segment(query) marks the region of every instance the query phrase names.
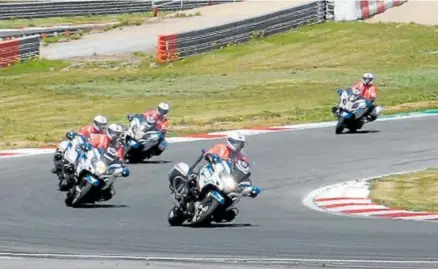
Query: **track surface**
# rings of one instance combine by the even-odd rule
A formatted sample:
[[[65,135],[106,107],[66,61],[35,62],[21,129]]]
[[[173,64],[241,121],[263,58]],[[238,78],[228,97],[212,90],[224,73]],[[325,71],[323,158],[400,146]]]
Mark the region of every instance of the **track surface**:
[[[326,214],[310,210],[302,205],[302,199],[310,191],[318,187],[359,177],[367,177],[385,173],[422,168],[438,164],[438,149],[436,145],[438,130],[438,118],[428,118],[371,123],[365,129],[381,130],[377,133],[349,134],[336,136],[332,128],[275,133],[249,137],[248,152],[253,159],[254,181],[262,187],[264,192],[256,199],[243,201],[240,205],[241,212],[232,227],[206,228],[199,229],[169,227],[166,220],[167,214],[172,205],[168,195],[167,172],[175,162],[182,160],[193,162],[202,147],[212,146],[214,141],[172,144],[162,158],[173,163],[131,165],[132,176],[128,179],[118,181],[116,188],[118,192],[110,203],[113,207],[78,209],[66,208],[63,202],[64,194],[56,191],[56,180],[50,172],[51,156],[37,156],[0,160],[0,168],[3,173],[0,183],[1,212],[0,225],[0,252],[28,252],[172,256],[230,256],[350,259],[434,260],[438,251],[436,240],[438,233],[436,224],[405,221],[353,218]]]

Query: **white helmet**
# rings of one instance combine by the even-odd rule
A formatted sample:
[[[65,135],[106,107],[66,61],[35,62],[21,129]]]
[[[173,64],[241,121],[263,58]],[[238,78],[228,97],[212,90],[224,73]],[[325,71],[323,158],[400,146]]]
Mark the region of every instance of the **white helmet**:
[[[157,108],[157,113],[162,116],[168,115],[166,114],[169,112],[170,108],[169,104],[165,102],[160,102]]]
[[[107,133],[108,135],[112,140],[117,139],[122,135],[123,129],[121,125],[113,123],[114,124],[110,124],[108,127]]]
[[[106,117],[101,115],[96,115],[93,120],[93,124],[94,128],[98,131],[104,130],[105,129],[108,122],[107,118]]]
[[[246,140],[245,136],[241,133],[237,131],[228,135],[228,136],[226,139],[227,146],[232,150],[235,151],[239,151],[243,149],[245,145]]]
[[[362,78],[362,82],[367,85],[372,84],[374,80],[374,75],[371,73],[365,73]]]

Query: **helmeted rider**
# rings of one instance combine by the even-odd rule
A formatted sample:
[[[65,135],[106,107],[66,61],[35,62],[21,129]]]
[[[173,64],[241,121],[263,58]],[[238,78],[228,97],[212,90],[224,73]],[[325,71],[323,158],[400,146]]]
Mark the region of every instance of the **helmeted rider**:
[[[135,117],[139,117],[143,120],[147,120],[150,116],[155,118],[156,126],[161,135],[159,140],[157,146],[151,149],[154,155],[157,156],[161,155],[164,150],[165,150],[167,146],[167,142],[165,140],[165,136],[167,133],[169,125],[167,116],[170,110],[170,105],[166,102],[160,102],[157,107],[158,108],[153,108],[144,112],[140,114],[133,115],[133,114],[128,115],[129,121],[132,121]]]
[[[121,135],[122,137],[123,130],[122,126],[118,124],[112,123],[108,127],[104,134],[92,134],[90,138],[90,144],[95,148],[103,150],[101,151],[106,151],[110,147],[115,149],[118,157],[120,160],[124,160],[124,148],[120,141]]]
[[[365,112],[363,117],[368,121],[371,122],[377,119],[377,116],[371,115],[369,114],[374,110],[375,106],[374,103],[376,99],[377,95],[377,87],[373,84],[374,80],[374,75],[371,73],[366,73],[362,76],[362,80],[354,84],[351,88],[347,88],[346,91],[352,91],[359,94],[362,98],[366,100],[367,111]],[[332,107],[332,112],[335,113],[339,110],[339,106]],[[337,90],[338,95],[341,95],[342,89]]]
[[[208,150],[204,155],[204,159],[208,162],[213,162],[215,155],[224,160],[231,161],[232,164],[235,164],[238,160],[242,160],[248,163],[248,159],[246,155],[243,151],[246,143],[246,139],[244,135],[240,132],[236,131],[229,134],[226,139],[225,143],[220,143],[215,145]],[[248,196],[254,198],[260,193],[260,189],[252,184],[252,182],[249,177],[243,181],[239,183],[243,195]]]
[[[94,117],[92,124],[87,125],[79,129],[77,133],[78,134],[88,138],[93,134],[103,134],[106,132],[106,128],[108,123],[108,121],[106,117],[102,115],[98,115]],[[55,167],[52,169],[52,173],[56,174],[56,173],[60,172],[62,162],[63,155],[65,151],[67,146],[68,140],[63,140],[57,147],[54,156],[54,163]]]
[[[367,104],[368,109],[366,113],[365,112],[364,117],[366,117],[369,122],[373,121],[378,117],[374,116],[370,115],[370,114],[373,110],[375,107],[374,103],[377,97],[377,93],[378,89],[374,83],[375,76],[371,73],[364,73],[361,80],[357,82],[350,88],[355,89],[355,88],[360,90],[360,95],[368,101]]]
[[[90,138],[90,143],[92,147],[100,150],[104,157],[111,159],[115,162],[120,162],[124,166],[124,148],[120,140],[123,132],[122,126],[118,124],[113,123],[109,125],[105,134],[93,134]],[[115,194],[114,186],[112,185],[101,194],[106,198],[104,198],[106,201],[112,198]],[[126,177],[129,175],[129,171],[125,166],[123,176]]]

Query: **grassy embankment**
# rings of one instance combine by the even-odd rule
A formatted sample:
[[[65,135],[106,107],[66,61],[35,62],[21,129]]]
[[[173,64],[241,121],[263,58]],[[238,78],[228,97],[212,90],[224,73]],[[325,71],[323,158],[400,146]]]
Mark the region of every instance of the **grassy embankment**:
[[[206,55],[200,55],[165,66],[150,67],[151,59],[145,56],[140,64],[126,64],[119,62],[76,64],[60,61],[39,61],[16,66],[0,73],[0,138],[3,147],[44,144],[59,140],[66,130],[73,129],[87,123],[98,113],[103,113],[113,121],[126,122],[125,115],[130,112],[138,112],[155,105],[162,100],[170,101],[172,105],[170,116],[172,135],[262,125],[285,124],[334,120],[329,108],[337,101],[336,88],[348,86],[366,72],[375,72],[380,89],[378,103],[386,107],[386,114],[391,113],[438,107],[438,27],[428,27],[411,24],[367,24],[355,22],[351,23],[332,23],[302,28],[298,31],[272,37],[245,45],[232,46]]]
[[[392,208],[400,208],[415,211],[421,211],[438,212],[438,169],[429,169],[424,171],[386,177],[372,182],[371,198],[377,202]]]

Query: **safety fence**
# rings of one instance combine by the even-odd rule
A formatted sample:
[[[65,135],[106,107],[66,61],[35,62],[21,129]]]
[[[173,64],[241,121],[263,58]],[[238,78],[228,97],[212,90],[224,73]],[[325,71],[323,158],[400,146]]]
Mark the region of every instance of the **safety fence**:
[[[74,1],[52,2],[10,2],[0,3],[0,19],[38,18],[65,16],[102,15],[146,12],[153,11],[152,0],[142,0],[118,1],[104,0],[98,1],[94,1]],[[160,10],[167,11],[186,10],[209,5],[213,5],[232,2],[236,2],[233,0],[180,0],[176,1],[162,0],[153,0],[157,6],[164,1],[165,5],[160,5]]]
[[[306,25],[321,23],[327,20],[326,16],[327,12],[327,1],[316,1],[311,3],[248,19],[205,29],[175,34],[159,35],[157,49],[156,58],[158,63],[164,63],[186,57],[187,56],[197,54],[227,46],[229,44],[233,44],[246,42],[254,38],[263,37],[288,31]]]
[[[116,22],[111,23],[93,24],[87,24],[67,26],[42,27],[35,27],[20,29],[4,29],[0,30],[0,40],[4,40],[13,38],[17,38],[31,35],[40,34],[42,39],[44,39],[47,37],[51,37],[56,36],[60,34],[64,34],[67,36],[77,33],[81,31],[88,31],[100,29],[105,29],[105,27],[112,26],[120,24]]]
[[[33,36],[23,37],[4,41],[0,41],[0,67],[7,67],[17,63],[29,60],[35,57],[39,57],[40,51],[40,35],[35,35]]]

